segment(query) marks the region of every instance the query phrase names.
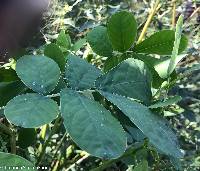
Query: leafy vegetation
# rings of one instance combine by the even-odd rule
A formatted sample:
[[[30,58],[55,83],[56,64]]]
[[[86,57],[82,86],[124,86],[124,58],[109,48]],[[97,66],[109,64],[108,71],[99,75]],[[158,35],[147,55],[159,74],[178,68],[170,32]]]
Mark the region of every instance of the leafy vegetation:
[[[28,167],[35,171],[40,166],[48,166],[49,170],[73,169],[85,159],[89,161],[84,163],[81,169],[97,171],[119,167],[122,170],[145,171],[150,170],[183,170],[180,162],[184,156],[182,148],[182,141],[180,146],[177,136],[172,127],[172,122],[165,116],[173,116],[177,113],[172,109],[173,105],[181,101],[182,97],[175,95],[169,95],[176,83],[184,77],[199,69],[199,64],[181,74],[176,71],[177,64],[186,56],[185,51],[188,45],[188,39],[183,33],[183,15],[179,17],[175,29],[157,31],[140,42],[136,41],[139,31],[137,22],[132,12],[125,10],[120,10],[109,17],[108,22],[93,28],[85,36],[74,43],[68,34],[63,29],[55,40],[43,46],[35,53],[22,56],[15,62],[1,68],[0,73],[1,77],[0,88],[0,103],[5,119],[4,123],[0,123],[0,128],[10,137],[8,141],[9,152],[3,149],[0,155],[0,167],[22,165],[24,170]],[[91,54],[80,53],[80,49],[86,44],[91,50]],[[53,157],[48,156],[49,147],[54,146]],[[27,135],[31,135],[30,141],[26,141]],[[17,145],[15,132],[18,134]]]

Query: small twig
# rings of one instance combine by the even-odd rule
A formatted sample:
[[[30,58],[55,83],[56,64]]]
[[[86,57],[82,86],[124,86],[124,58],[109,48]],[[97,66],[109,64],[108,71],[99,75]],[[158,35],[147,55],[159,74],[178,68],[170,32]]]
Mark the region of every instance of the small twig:
[[[141,33],[137,42],[137,44],[141,42],[143,39],[149,26],[151,22],[153,17],[160,7],[159,3],[160,5],[160,0],[156,0],[155,4],[153,8],[150,12],[147,20],[145,24]]]
[[[91,155],[87,154],[85,155],[73,164],[66,169],[66,171],[68,171],[75,167],[76,165],[80,165],[80,163],[81,163]]]
[[[172,28],[174,28],[176,24],[176,0],[172,0]]]
[[[191,16],[187,19],[190,20],[195,16],[195,14],[200,12],[200,7],[198,7],[198,8],[194,10],[194,12],[190,15]]]

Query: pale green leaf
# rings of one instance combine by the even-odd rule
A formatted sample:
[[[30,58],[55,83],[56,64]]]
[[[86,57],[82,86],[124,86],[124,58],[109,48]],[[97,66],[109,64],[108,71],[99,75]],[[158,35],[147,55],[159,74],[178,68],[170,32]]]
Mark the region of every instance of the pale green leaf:
[[[170,61],[168,68],[168,76],[173,72],[177,64],[176,59],[179,51],[179,47],[181,42],[182,29],[183,23],[183,15],[181,15],[178,20],[177,22],[175,35],[175,39],[172,53]]]

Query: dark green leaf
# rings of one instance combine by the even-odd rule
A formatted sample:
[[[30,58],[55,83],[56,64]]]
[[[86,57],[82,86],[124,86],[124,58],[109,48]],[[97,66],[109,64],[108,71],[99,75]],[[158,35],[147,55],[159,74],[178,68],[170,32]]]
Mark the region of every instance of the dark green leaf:
[[[170,105],[175,104],[180,101],[181,101],[182,98],[179,96],[172,96],[174,97],[170,97],[164,101],[161,101],[154,104],[148,107],[150,108],[154,108],[165,107]]]
[[[5,153],[0,152],[0,170],[5,171],[7,170],[12,171],[20,170],[25,171],[29,170],[30,171],[36,171],[36,170],[33,164],[27,160],[19,156],[13,154]],[[15,168],[18,167],[18,169]]]
[[[99,27],[96,27],[91,31],[89,33],[88,32],[87,39],[93,51],[97,54],[101,56],[105,56],[108,57],[112,56],[112,50],[113,52],[112,46],[109,40],[107,32],[107,28],[102,26],[97,26]]]
[[[22,93],[27,89],[25,85],[20,81],[15,81],[11,82],[4,82],[0,83],[0,107],[4,106],[14,97]]]
[[[68,59],[65,72],[65,76],[68,84],[71,88],[81,90],[89,89],[94,87],[94,83],[97,78],[101,75],[101,71],[97,68],[91,64],[90,64],[85,60],[73,55],[69,55],[68,58]]]
[[[120,11],[122,12],[118,12],[111,16],[111,17],[108,22],[108,35],[114,50],[116,50],[120,52],[124,52],[130,48],[133,44],[135,40],[137,32],[137,23],[132,13],[125,11]]]
[[[30,88],[34,91],[42,94],[46,94],[52,91],[56,86],[59,80],[60,74],[60,70],[56,62],[53,60],[45,56],[35,56],[32,55],[28,56],[24,56],[20,58],[17,62],[16,67],[16,71],[19,77],[24,83],[24,84]]]
[[[175,37],[175,32],[172,30],[162,30],[152,35],[148,38],[134,47],[133,51],[137,53],[157,54],[160,55],[171,55],[173,50],[174,43]],[[179,48],[179,53],[183,52],[186,49],[188,42],[187,38],[183,35],[182,35]]]
[[[59,66],[61,71],[63,71],[64,70],[66,61],[64,56],[61,50],[58,46],[59,45],[57,45],[53,43],[46,45],[44,52],[44,56],[45,54],[48,58],[49,57],[55,61]]]
[[[33,128],[21,128],[18,134],[18,145],[22,148],[24,149],[28,147],[33,144],[36,140],[37,136],[37,133],[35,129]]]
[[[51,99],[47,97],[45,97],[41,95],[32,93],[33,94],[26,94],[17,96],[8,102],[8,103],[5,108],[5,115],[6,117],[9,121],[17,126],[20,126],[26,128],[32,128],[39,127],[45,124],[49,124],[50,122],[56,118],[59,113],[59,109],[57,103]]]
[[[1,69],[0,67],[0,82],[10,82],[19,80],[19,78],[17,76],[16,72],[12,69],[6,69],[2,67]]]
[[[117,93],[123,96],[124,96],[140,100],[146,102],[144,103],[149,103],[151,98],[151,74],[145,64],[141,61],[136,59],[130,58],[121,63],[113,69],[107,73],[99,77],[96,81],[96,87],[100,90],[112,93]]]
[[[104,64],[104,69],[103,67],[104,72],[107,72],[116,66],[120,63],[128,58],[129,58],[129,56],[122,54],[124,55],[118,56],[114,56],[107,58]]]
[[[166,154],[174,157],[179,158],[183,156],[179,148],[176,136],[167,124],[167,122],[162,118],[160,116],[153,113],[145,106],[141,104],[130,99],[128,99],[119,95],[115,95],[105,92],[100,91],[100,93],[121,110],[125,115],[129,117],[129,118],[149,139],[152,144],[157,148]]]
[[[92,155],[102,158],[107,159],[116,158],[120,156],[124,153],[126,146],[126,137],[122,127],[118,121],[113,117],[111,113],[98,103],[80,94],[73,90],[67,89],[61,90],[61,113],[64,119],[64,124],[68,132],[72,138],[78,146]]]

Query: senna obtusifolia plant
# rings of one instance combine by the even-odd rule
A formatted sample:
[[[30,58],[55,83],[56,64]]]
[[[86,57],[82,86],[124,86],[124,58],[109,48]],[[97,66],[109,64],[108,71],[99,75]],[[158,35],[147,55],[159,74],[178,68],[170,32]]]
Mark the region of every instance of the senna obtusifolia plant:
[[[162,30],[151,35],[140,43],[136,44],[137,32],[137,23],[132,13],[125,11],[121,11],[116,13],[110,17],[106,26],[98,26],[89,32],[86,39],[82,39],[72,46],[70,37],[63,32],[59,36],[57,42],[45,46],[44,55],[26,55],[17,60],[15,71],[1,68],[0,72],[1,76],[0,90],[1,94],[0,105],[5,107],[3,108],[6,119],[13,125],[24,128],[37,128],[50,123],[55,120],[63,119],[63,124],[73,141],[83,150],[91,155],[109,161],[95,170],[101,170],[107,167],[111,163],[133,154],[136,149],[132,150],[136,141],[141,143],[139,149],[148,148],[157,149],[158,153],[166,155],[173,161],[177,161],[184,156],[181,151],[175,134],[164,117],[163,114],[166,108],[182,99],[178,96],[168,97],[167,93],[169,89],[179,78],[175,70],[177,64],[185,55],[181,53],[187,48],[187,39],[182,33],[183,16],[180,17],[175,30]],[[107,57],[103,64],[103,68],[99,69],[82,58],[74,55],[77,50],[81,48],[87,40],[93,52],[100,56]],[[0,166],[12,165],[14,166],[18,164],[33,168],[34,164],[16,155],[5,153],[0,153]],[[136,168],[147,168],[147,161],[142,161]],[[39,160],[41,160],[44,154],[40,154]]]

